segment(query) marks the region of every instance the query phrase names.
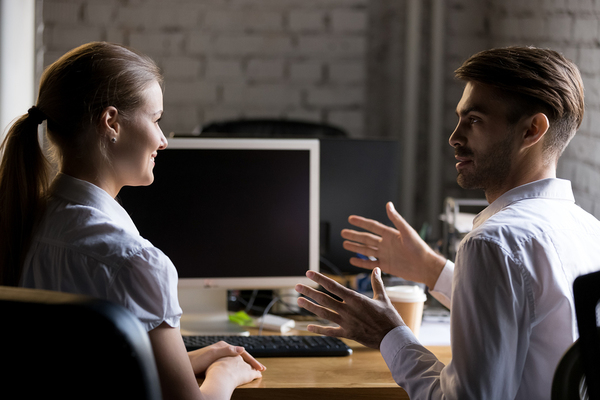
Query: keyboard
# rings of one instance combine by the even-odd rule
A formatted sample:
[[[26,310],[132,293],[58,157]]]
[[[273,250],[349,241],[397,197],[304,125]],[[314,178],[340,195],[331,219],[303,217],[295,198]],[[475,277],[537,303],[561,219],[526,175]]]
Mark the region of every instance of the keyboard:
[[[222,340],[232,345],[244,347],[248,353],[255,357],[308,357],[331,356],[346,356],[351,354],[352,350],[344,342],[339,339],[325,336],[305,336],[301,335],[283,336],[275,335],[253,336],[183,336],[184,342],[188,351],[202,348]]]

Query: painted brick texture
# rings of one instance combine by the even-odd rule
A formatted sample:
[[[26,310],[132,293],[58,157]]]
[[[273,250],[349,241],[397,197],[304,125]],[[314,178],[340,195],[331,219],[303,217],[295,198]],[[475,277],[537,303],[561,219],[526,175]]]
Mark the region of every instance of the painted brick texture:
[[[551,48],[560,52],[577,64],[583,77],[585,87],[586,105],[584,120],[579,130],[559,161],[558,176],[572,181],[577,203],[583,208],[600,218],[600,27],[600,0],[551,0],[543,1],[493,0],[490,9],[490,21],[496,21],[492,26],[492,46],[512,44],[534,45]]]
[[[45,64],[49,64],[67,50],[83,43],[96,40],[104,40],[122,43],[150,55],[161,67],[165,75],[165,113],[162,125],[165,133],[198,131],[202,125],[219,119],[263,116],[285,118],[298,118],[338,124],[354,136],[364,136],[364,98],[367,21],[367,0],[206,0],[202,1],[184,0],[45,0],[43,11],[44,26]]]

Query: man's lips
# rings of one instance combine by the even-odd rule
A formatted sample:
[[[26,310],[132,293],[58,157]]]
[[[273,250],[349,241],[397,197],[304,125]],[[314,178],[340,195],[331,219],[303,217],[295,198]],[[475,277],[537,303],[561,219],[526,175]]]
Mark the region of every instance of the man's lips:
[[[457,164],[456,162],[456,169],[459,170],[467,166],[473,162],[471,158],[470,157],[460,156],[456,155],[455,157],[458,162]]]

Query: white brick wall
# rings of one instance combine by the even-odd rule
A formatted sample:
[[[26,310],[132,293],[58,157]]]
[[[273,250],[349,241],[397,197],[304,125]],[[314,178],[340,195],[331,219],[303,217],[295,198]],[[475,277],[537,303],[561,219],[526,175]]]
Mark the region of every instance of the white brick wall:
[[[367,0],[138,0],[125,2],[113,0],[45,0],[43,11],[45,27],[44,42],[46,50],[45,64],[52,62],[62,53],[80,44],[95,40],[115,41],[128,45],[153,57],[165,73],[165,113],[162,124],[165,131],[191,132],[200,125],[219,119],[246,116],[268,116],[309,119],[318,122],[337,122],[354,136],[363,136],[366,36],[368,28]]]
[[[163,68],[166,78],[164,131],[190,132],[207,122],[244,116],[267,116],[305,119],[339,124],[356,137],[370,135],[365,123],[366,96],[387,100],[379,107],[402,113],[401,97],[372,92],[367,71],[402,72],[403,32],[405,21],[397,0],[221,0],[44,0],[44,31],[45,63],[49,63],[74,46],[93,40],[107,40],[127,44],[149,54]],[[486,48],[518,44],[550,47],[560,51],[580,66],[586,89],[586,115],[583,125],[559,163],[559,175],[572,180],[577,202],[600,218],[600,0],[448,0],[446,4],[445,85],[444,138],[450,134],[456,122],[454,108],[462,93],[462,85],[452,79],[452,73],[469,55]],[[444,160],[445,195],[457,189],[452,156]],[[380,14],[387,24],[386,31],[370,25],[371,14],[385,2],[396,15]],[[373,51],[383,51],[387,45],[392,56],[375,58],[388,64],[373,70]],[[388,120],[382,112],[377,132],[393,137]],[[426,90],[428,43],[423,42],[423,85]],[[428,1],[424,1],[424,33],[429,27]],[[402,77],[391,79],[402,93]],[[427,108],[422,106],[422,121],[427,121]],[[422,103],[427,104],[427,90],[422,91]],[[373,32],[385,36],[373,41]],[[369,49],[369,42],[377,47]]]
[[[584,81],[586,101],[586,114],[581,127],[559,162],[558,175],[572,181],[577,203],[596,217],[600,217],[600,29],[600,1],[588,0],[541,0],[533,2],[516,0],[492,0],[493,6],[488,18],[492,22],[492,45],[522,44],[548,47],[561,52],[579,66]]]

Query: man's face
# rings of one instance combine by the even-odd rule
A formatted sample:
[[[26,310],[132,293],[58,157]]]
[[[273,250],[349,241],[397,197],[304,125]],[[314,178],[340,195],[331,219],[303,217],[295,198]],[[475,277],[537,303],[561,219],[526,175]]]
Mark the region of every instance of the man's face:
[[[456,168],[458,173],[457,181],[461,187],[468,189],[483,189],[488,195],[488,191],[496,191],[502,188],[511,175],[513,167],[513,161],[517,148],[515,130],[509,124],[507,120],[507,109],[506,105],[497,94],[496,89],[483,84],[468,82],[456,110],[459,120],[457,125],[449,140],[450,145],[455,148],[455,156],[458,161]]]

